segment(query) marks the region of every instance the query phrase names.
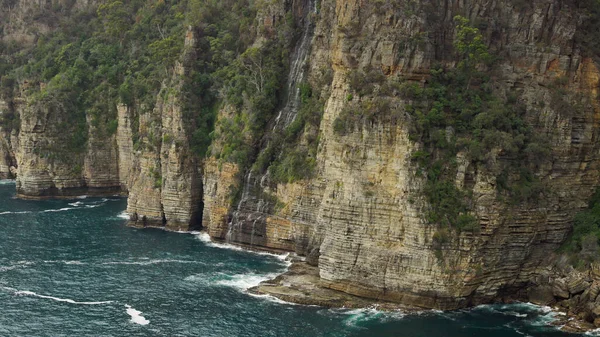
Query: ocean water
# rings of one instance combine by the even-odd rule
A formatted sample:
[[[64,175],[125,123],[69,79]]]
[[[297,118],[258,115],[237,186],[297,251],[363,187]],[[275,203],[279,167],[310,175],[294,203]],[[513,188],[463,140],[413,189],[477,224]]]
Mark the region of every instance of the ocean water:
[[[126,227],[123,215],[127,200],[120,198],[81,198],[69,200],[27,201],[14,199],[14,183],[0,180],[0,336],[308,336],[400,336],[405,337],[510,336],[569,336],[547,325],[556,314],[547,309],[528,304],[482,306],[473,309],[450,312],[425,311],[416,315],[397,312],[386,313],[372,309],[350,310],[294,305],[271,299],[247,294],[246,289],[285,270],[287,266],[284,256],[249,252],[226,245],[210,243],[202,234],[171,233],[154,229],[141,230]]]

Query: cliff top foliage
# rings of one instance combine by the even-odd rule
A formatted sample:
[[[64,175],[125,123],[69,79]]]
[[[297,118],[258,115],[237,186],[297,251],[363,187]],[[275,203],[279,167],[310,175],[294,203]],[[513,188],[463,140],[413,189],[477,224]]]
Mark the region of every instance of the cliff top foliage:
[[[29,105],[52,104],[72,126],[63,132],[65,149],[72,154],[85,151],[89,126],[100,139],[116,131],[116,104],[124,103],[134,110],[133,131],[137,149],[142,137],[151,135],[137,133],[139,113],[152,113],[159,92],[169,78],[176,60],[190,63],[182,92],[162,91],[167,94],[179,94],[188,122],[193,150],[200,155],[204,155],[209,144],[219,91],[223,86],[223,69],[229,67],[254,39],[256,10],[251,2],[243,0],[218,0],[128,1],[110,0],[95,7],[72,9],[67,2],[38,8],[39,14],[44,16],[51,29],[47,32],[36,32],[35,45],[23,47],[15,43],[2,43],[0,62],[0,83],[3,97],[11,97],[18,87],[25,90]],[[194,31],[198,40],[198,55],[192,60],[182,60],[184,37],[189,26]],[[3,124],[19,124],[4,119]]]

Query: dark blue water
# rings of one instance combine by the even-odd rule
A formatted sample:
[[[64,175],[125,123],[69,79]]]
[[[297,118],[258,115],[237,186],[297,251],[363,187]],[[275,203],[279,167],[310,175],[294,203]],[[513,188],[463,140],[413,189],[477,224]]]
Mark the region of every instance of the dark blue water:
[[[482,306],[474,309],[447,313],[425,312],[420,314],[386,313],[371,309],[359,310],[328,309],[278,303],[270,299],[248,295],[245,289],[284,270],[287,263],[279,256],[247,252],[209,243],[202,235],[180,234],[151,229],[141,230],[126,227],[124,218],[120,217],[126,206],[126,200],[119,198],[90,198],[70,200],[26,201],[14,199],[14,184],[0,181],[0,336],[305,336],[309,337],[326,336],[451,336],[568,336],[547,326],[554,314],[533,305]]]

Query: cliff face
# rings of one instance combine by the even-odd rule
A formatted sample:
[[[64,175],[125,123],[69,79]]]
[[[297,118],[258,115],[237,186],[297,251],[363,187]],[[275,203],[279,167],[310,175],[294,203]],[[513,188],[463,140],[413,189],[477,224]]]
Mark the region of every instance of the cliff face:
[[[548,263],[544,259],[559,246],[569,232],[574,214],[584,207],[598,182],[597,65],[572,42],[581,20],[581,11],[575,4],[555,1],[535,1],[525,6],[478,1],[395,4],[384,2],[376,5],[361,1],[322,1],[309,58],[310,80],[314,84],[325,66],[333,67],[333,81],[319,89],[329,92],[321,122],[316,174],[314,178],[289,185],[265,183],[265,179],[247,173],[238,186],[245,186],[241,202],[236,205],[228,204],[223,192],[232,183],[229,169],[216,170],[214,164],[206,170],[206,201],[221,196],[218,202],[205,202],[205,224],[211,236],[245,244],[292,250],[307,254],[319,266],[321,278],[332,288],[367,297],[391,299],[420,306],[450,309],[484,302],[510,295],[526,285]],[[552,150],[535,173],[548,189],[539,201],[513,204],[499,197],[494,170],[459,156],[456,186],[473,194],[473,209],[479,225],[476,232],[451,233],[439,249],[435,238],[439,228],[423,219],[427,204],[421,192],[424,184],[410,155],[422,146],[410,139],[411,121],[406,114],[395,123],[367,121],[342,136],[334,132],[334,121],[351,102],[370,97],[352,97],[349,75],[352,71],[379,69],[389,78],[399,76],[414,83],[425,83],[435,62],[452,66],[457,63],[451,47],[454,38],[453,17],[462,15],[479,24],[487,45],[500,60],[491,79],[495,94],[504,97],[515,91],[526,108],[526,119],[537,132],[549,136]],[[273,194],[285,205],[275,210],[261,196],[265,193]],[[409,102],[397,95],[392,95],[393,108],[402,111]],[[564,78],[562,86],[567,89],[558,93],[552,84]],[[224,216],[226,207],[230,209],[229,217]],[[549,104],[558,100],[569,104]]]
[[[202,227],[215,239],[261,248],[295,251],[318,267],[322,283],[330,288],[365,297],[390,300],[423,307],[450,309],[519,296],[530,284],[552,287],[538,279],[552,263],[551,256],[570,232],[574,215],[585,206],[600,180],[598,87],[600,74],[596,60],[575,41],[588,13],[575,2],[551,0],[493,2],[487,1],[411,1],[307,0],[271,3],[257,10],[256,38],[249,51],[268,49],[287,24],[297,27],[284,54],[287,68],[273,113],[256,116],[255,98],[241,93],[240,104],[225,99],[218,112],[217,125],[230,126],[259,118],[267,119],[259,132],[246,126],[229,134],[217,129],[212,140],[212,150],[205,160],[192,147],[192,134],[197,120],[188,115],[182,94],[192,68],[203,51],[193,27],[188,31],[179,63],[165,73],[153,110],[141,104],[116,105],[118,125],[114,134],[103,135],[86,116],[87,141],[80,152],[70,153],[64,145],[73,140],[64,132],[66,107],[58,100],[36,100],[28,103],[27,91],[20,91],[21,103],[10,106],[20,117],[20,131],[0,129],[0,177],[7,177],[17,166],[17,189],[20,196],[31,197],[127,191],[131,224],[181,230]],[[544,187],[531,198],[514,202],[499,187],[504,167],[521,159],[507,156],[499,146],[488,151],[485,162],[472,157],[468,151],[458,151],[447,163],[457,168],[451,180],[453,187],[470,197],[469,213],[476,221],[471,231],[447,228],[426,219],[431,203],[424,193],[428,182],[414,156],[427,147],[413,135],[418,118],[411,112],[418,99],[405,95],[406,87],[429,88],[432,84],[432,70],[461,68],[461,62],[453,45],[457,39],[456,15],[464,17],[481,32],[481,39],[495,60],[493,66],[479,65],[489,78],[473,87],[484,87],[505,102],[522,107],[524,121],[535,134],[544,136],[549,150],[537,161],[531,178]],[[242,68],[261,81],[266,72],[256,54],[248,53],[237,58]],[[253,148],[235,163],[222,154],[234,135]],[[357,106],[371,108],[375,112],[340,131],[339,120]],[[27,38],[13,21],[5,29],[5,39]],[[452,138],[454,128],[448,127],[442,138]],[[518,173],[509,172],[506,179],[516,181]],[[296,174],[299,166],[308,167],[303,175]],[[0,111],[9,111],[9,103],[0,104]]]
[[[509,5],[474,1],[464,5],[447,1],[430,7],[423,4],[403,13],[391,10],[373,14],[374,9],[360,2],[331,4],[332,20],[339,28],[332,31],[328,49],[334,68],[333,90],[323,118],[321,151],[322,179],[326,180],[324,197],[316,211],[322,218],[315,227],[323,227],[319,264],[322,278],[331,282],[331,287],[360,295],[391,298],[427,307],[453,308],[488,301],[526,284],[547,255],[558,247],[569,231],[569,223],[576,212],[584,206],[598,182],[598,163],[596,139],[598,132],[596,90],[598,85],[597,68],[591,60],[584,58],[571,42],[577,27],[575,8],[549,1],[533,2],[531,8],[520,10]],[[411,79],[423,80],[434,62],[452,62],[451,55],[444,55],[444,47],[452,44],[451,19],[458,14],[467,15],[472,22],[483,21],[487,24],[486,34],[491,49],[503,59],[494,78],[498,96],[516,89],[527,107],[527,118],[539,132],[550,135],[553,152],[537,173],[551,191],[540,202],[512,205],[499,200],[494,177],[486,168],[456,159],[460,166],[455,184],[472,191],[480,232],[456,234],[442,246],[442,259],[434,255],[435,228],[423,221],[419,192],[421,181],[416,175],[408,157],[416,145],[409,142],[406,121],[393,125],[364,125],[343,138],[334,135],[331,122],[340,112],[349,93],[345,76],[350,69],[371,67],[398,72]],[[548,102],[554,94],[548,87],[553,80],[566,75],[571,89],[581,94],[582,108],[541,106],[539,102]],[[401,51],[403,40],[420,37],[425,40]],[[360,21],[352,36],[339,30]],[[471,171],[471,178],[463,173]]]
[[[89,144],[79,152],[72,152],[67,145],[71,142],[72,123],[66,117],[65,108],[60,102],[52,100],[41,100],[34,103],[28,102],[26,107],[20,113],[20,119],[19,146],[16,154],[19,164],[17,176],[17,194],[22,197],[67,196],[86,194],[113,193],[119,192],[119,183],[117,163],[117,155],[114,135],[104,139],[97,139],[93,126],[89,128]]]
[[[17,132],[12,130],[10,127],[0,127],[0,179],[7,179],[15,177],[17,164],[14,149],[18,146]],[[0,115],[9,115],[14,108],[14,103],[12,100],[8,102],[3,100],[0,103]]]
[[[201,170],[198,158],[192,151],[190,130],[195,122],[191,117],[184,115],[181,93],[185,77],[189,76],[190,64],[196,57],[196,41],[193,31],[188,31],[185,41],[185,50],[181,58],[183,63],[177,63],[171,79],[161,88],[153,111],[141,111],[137,117],[124,106],[119,107],[119,125],[117,134],[120,162],[119,160],[122,183],[129,192],[127,212],[131,215],[131,224],[137,226],[165,227],[172,230],[186,230],[200,227],[201,215],[200,216],[202,197]],[[131,119],[139,118],[138,144],[134,145],[132,141],[133,134]]]

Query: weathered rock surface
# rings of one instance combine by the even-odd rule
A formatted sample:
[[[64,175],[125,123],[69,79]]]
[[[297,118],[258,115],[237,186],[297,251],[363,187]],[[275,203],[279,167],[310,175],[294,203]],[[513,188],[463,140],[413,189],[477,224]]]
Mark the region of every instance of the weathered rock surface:
[[[355,296],[328,288],[324,282],[319,276],[319,272],[318,268],[301,261],[294,261],[288,271],[272,280],[263,282],[258,286],[249,289],[250,293],[273,296],[288,302],[327,307],[344,308],[356,308],[375,307],[381,310],[402,310],[403,312],[414,311],[415,308],[403,306],[397,303],[373,300]]]
[[[599,110],[596,98],[599,81],[597,65],[571,43],[578,27],[579,9],[569,4],[552,0],[532,2],[528,8],[515,7],[508,3],[473,1],[466,3],[447,1],[376,5],[361,1],[322,1],[313,40],[309,68],[311,82],[325,65],[333,67],[333,79],[321,123],[317,170],[314,178],[301,184],[303,188],[295,189],[284,186],[263,186],[261,177],[246,175],[238,185],[254,187],[242,207],[221,202],[205,204],[205,225],[211,236],[241,243],[269,246],[277,241],[277,235],[295,240],[287,246],[312,257],[312,264],[317,263],[321,278],[330,288],[369,298],[381,298],[424,307],[449,309],[478,304],[511,296],[530,285],[546,262],[545,258],[558,247],[568,234],[573,216],[585,206],[600,178],[597,137],[599,129],[596,117]],[[516,92],[527,107],[527,119],[538,132],[550,135],[553,157],[542,164],[537,175],[552,190],[538,202],[512,205],[497,197],[494,171],[463,161],[456,185],[472,192],[480,230],[474,233],[453,234],[436,255],[433,238],[437,228],[423,220],[424,201],[421,194],[422,178],[417,176],[409,155],[419,147],[409,137],[410,119],[401,119],[394,123],[367,123],[342,136],[334,132],[333,122],[348,103],[350,92],[348,74],[353,70],[380,69],[388,76],[399,76],[417,83],[425,81],[433,64],[439,62],[450,66],[455,63],[449,50],[453,40],[454,15],[465,15],[473,22],[484,22],[482,31],[492,52],[502,57],[493,79],[498,95]],[[222,196],[231,183],[230,174],[221,182],[222,171],[208,169],[204,180],[212,185],[205,190]],[[563,77],[569,85],[564,100],[581,102],[578,106],[549,104],[557,95],[551,85]],[[534,288],[547,303],[554,295],[566,297],[565,288],[557,285]],[[283,207],[273,211],[259,202],[261,193],[269,193],[285,203]],[[566,291],[583,292],[587,282],[565,282]],[[401,111],[406,103],[398,97],[390,97]],[[303,228],[289,237],[287,228]],[[278,222],[266,222],[273,212]]]
[[[202,206],[202,180],[200,163],[197,156],[191,151],[191,131],[194,121],[185,117],[179,92],[182,88],[188,65],[184,63],[176,65],[171,81],[159,93],[157,102],[153,111],[141,112],[139,118],[140,151],[136,152],[133,163],[121,163],[121,169],[125,172],[130,172],[125,179],[129,194],[127,211],[131,216],[131,225],[144,227],[148,226],[166,228],[172,230],[187,230],[200,227]],[[119,119],[122,141],[119,146],[123,151],[123,156],[128,157],[130,144],[127,134],[130,130],[130,117],[127,110],[120,108]],[[196,46],[194,33],[190,30],[186,37],[186,47],[182,60],[193,60]]]
[[[116,144],[114,136],[110,136],[106,139],[96,139],[96,134],[90,127],[88,142],[83,152],[75,152],[67,145],[71,140],[70,131],[64,129],[64,125],[71,125],[64,107],[60,102],[52,100],[39,100],[34,103],[28,103],[20,113],[20,120],[19,145],[16,155],[19,163],[16,186],[18,196],[26,198],[33,198],[61,196],[63,197],[86,194],[114,194],[119,192],[119,180],[118,176]]]

